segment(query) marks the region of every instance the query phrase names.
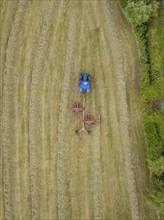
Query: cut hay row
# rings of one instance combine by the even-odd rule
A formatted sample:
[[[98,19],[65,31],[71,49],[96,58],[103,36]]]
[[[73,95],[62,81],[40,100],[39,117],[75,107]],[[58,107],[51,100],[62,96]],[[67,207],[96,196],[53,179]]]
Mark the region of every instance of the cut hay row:
[[[66,28],[68,24],[68,20],[67,22],[64,16],[61,15],[65,14],[68,9],[68,2],[64,1],[60,1],[60,4],[58,8],[58,14],[55,27],[54,34],[59,33],[57,34],[61,36],[56,36],[53,41],[51,46],[52,50],[52,52],[50,48],[50,54],[52,54],[53,58],[55,61],[53,64],[52,69],[56,70],[54,71],[56,72],[52,72],[50,84],[50,95],[51,99],[50,106],[50,135],[52,146],[55,142],[55,147],[54,153],[56,154],[56,139],[57,139],[54,135],[54,127],[56,127],[57,123],[57,115],[58,115],[56,111],[59,110],[56,108],[60,105],[56,105],[56,104],[58,97],[56,93],[58,92],[60,95],[60,91],[59,90],[57,91],[58,86],[57,88],[56,82],[59,80],[59,74],[57,66],[57,61],[56,61],[63,51],[65,49],[64,46],[66,45],[67,37],[68,39],[67,33],[66,33],[64,28]],[[60,65],[60,71],[64,70],[63,69],[64,64]],[[54,110],[56,110],[55,113],[54,115]],[[62,56],[63,60],[65,57],[63,58]],[[64,34],[64,38],[63,36]]]
[[[58,9],[58,14],[55,27],[54,33],[59,33],[60,29],[61,31],[61,27],[63,24],[63,17],[61,15],[66,8],[65,7],[64,1],[61,1],[59,6]],[[54,111],[56,104],[54,101],[51,101],[50,106],[50,133],[51,143],[53,146],[54,140],[54,125],[56,125],[56,121],[54,121]],[[50,57],[52,53],[52,55],[54,60],[55,60],[56,56],[58,56],[58,48],[61,43],[62,46],[61,40],[63,39],[60,37],[56,37],[52,43],[50,50]],[[58,78],[58,75],[52,72],[51,77],[50,85],[49,85],[51,89],[50,90],[50,99],[52,100],[54,99],[55,89],[55,85]],[[55,61],[53,65],[53,66],[55,70]],[[52,52],[51,51],[52,48]],[[54,48],[56,49],[53,49]]]
[[[128,125],[129,125],[128,118],[127,100],[125,82],[123,70],[123,63],[121,53],[121,46],[119,41],[118,34],[115,29],[114,27],[113,18],[113,11],[111,10],[111,6],[109,5],[109,1],[106,1],[104,5],[104,10],[106,10],[106,13],[105,13],[108,24],[108,27],[110,31],[110,37],[113,42],[113,49],[114,61],[116,69],[117,90],[119,106],[120,118],[120,127],[121,137],[122,139],[125,156],[126,171],[127,175],[127,179],[129,194],[131,209],[132,220],[133,219],[139,219],[139,211],[137,194],[136,189],[136,182],[131,153],[129,136]]]
[[[69,26],[68,35],[67,47],[66,56],[65,69],[65,73],[62,87],[61,100],[60,105],[58,126],[57,145],[58,149],[57,150],[57,194],[58,216],[58,219],[67,219],[68,217],[69,210],[68,209],[68,199],[67,190],[66,175],[67,171],[66,160],[66,143],[64,143],[66,131],[65,130],[66,123],[65,125],[67,107],[69,94],[69,90],[72,71],[73,64],[73,60],[74,46],[76,38],[76,27],[75,14],[75,10],[71,15]]]
[[[112,147],[112,140],[106,137],[109,131],[111,133],[110,127],[114,130],[113,126],[117,126],[117,121],[115,118],[116,113],[114,108],[115,104],[114,83],[112,79],[109,80],[109,70],[110,72],[113,65],[110,58],[111,54],[111,49],[106,43],[106,39],[104,36],[104,26],[106,25],[105,21],[101,26],[101,16],[104,11],[100,11],[100,8],[97,1],[96,4],[93,4],[92,19],[95,24],[95,27],[97,27],[97,37],[95,36],[96,40],[98,43],[98,47],[96,51],[94,51],[95,62],[99,61],[97,65],[96,71],[100,71],[102,75],[101,78],[103,87],[97,88],[97,94],[95,97],[96,106],[98,102],[101,107],[101,112],[99,112],[102,117],[102,122],[99,128],[94,128],[98,133],[95,138],[94,145],[95,143],[95,151],[97,151],[97,157],[101,157],[99,163],[97,159],[97,170],[99,170],[99,176],[96,176],[97,180],[97,188],[99,187],[99,191],[94,185],[94,192],[100,200],[96,203],[97,209],[94,205],[94,215],[97,216],[97,219],[103,219],[107,214],[112,219],[116,219],[117,217],[114,212],[114,207],[117,200],[117,180],[116,175],[113,176],[109,174],[115,173],[115,165],[114,168],[110,157],[111,153],[109,149]],[[111,105],[109,106],[106,97],[105,98],[106,89],[109,89],[110,93],[108,93]],[[115,183],[114,187],[111,186],[110,178],[115,179]],[[105,159],[107,163],[105,168],[103,170],[104,159],[104,155],[102,154],[106,154]],[[114,122],[111,126],[109,123],[109,119],[112,118]],[[96,44],[92,46],[96,49]],[[119,131],[115,128],[116,132]],[[107,187],[104,187],[105,183]],[[108,88],[105,87],[107,84]],[[103,210],[108,210],[106,212]]]
[[[99,127],[95,128],[95,133],[93,142],[92,146],[93,156],[93,194],[94,212],[94,218],[95,220],[102,219],[102,201],[101,194],[102,186],[101,179],[100,162],[100,129],[98,124],[97,126]]]
[[[123,173],[120,173],[120,177],[118,176],[117,171],[118,168],[116,164],[116,163],[120,164],[122,160],[120,156],[119,161],[116,157],[116,155],[121,155],[120,142],[120,134],[117,113],[116,101],[117,102],[115,91],[115,82],[111,76],[111,78],[108,82],[109,92],[107,93],[109,97],[110,101],[106,103],[104,92],[102,92],[102,99],[101,101],[103,110],[102,121],[103,119],[102,123],[105,123],[105,119],[106,123],[102,129],[101,136],[105,131],[106,140],[107,138],[106,143],[103,139],[104,137],[101,138],[102,142],[100,143],[104,144],[104,154],[107,153],[106,160],[108,160],[108,164],[106,164],[106,171],[105,176],[103,179],[104,182],[109,182],[109,189],[106,189],[106,195],[103,196],[107,199],[103,202],[103,204],[108,203],[110,208],[108,212],[109,212],[111,220],[112,219],[117,219],[118,217],[118,213],[114,211],[118,207],[119,213],[123,213],[124,206],[122,207],[121,207],[119,202],[124,203],[126,199],[121,191],[124,186],[124,182],[123,181],[120,185],[119,178],[122,178]],[[102,65],[104,68],[104,70],[109,70],[114,72],[113,65],[113,59],[111,59],[112,53],[111,55],[112,47],[107,46],[107,40],[102,32],[101,36],[103,40],[104,44],[100,52],[102,57],[104,57],[104,59],[102,58]],[[104,85],[106,84],[107,78],[106,74],[105,73],[104,80]],[[121,199],[120,201],[119,195],[119,190],[122,194]],[[106,116],[106,120],[103,116],[103,115]]]
[[[29,130],[30,152],[30,173],[31,189],[31,193],[32,219],[39,219],[39,207],[40,199],[41,199],[39,195],[39,181],[41,181],[39,177],[39,160],[38,155],[40,143],[39,124],[39,114],[40,102],[39,89],[41,77],[42,64],[45,52],[48,45],[47,44],[49,36],[49,32],[52,20],[53,15],[54,1],[49,1],[47,7],[45,11],[44,19],[42,29],[40,34],[39,43],[38,49],[36,55],[34,67],[32,73],[32,78],[30,95],[29,116]]]
[[[70,215],[72,219],[76,219],[78,217],[84,218],[81,214],[83,207],[80,203],[87,205],[82,198],[79,202],[79,198],[81,198],[81,194],[80,192],[83,185],[81,181],[81,172],[80,168],[81,164],[80,160],[81,150],[81,144],[78,137],[76,138],[74,134],[76,128],[79,128],[79,125],[75,125],[74,121],[73,123],[73,118],[71,117],[67,120],[67,124],[66,126],[70,125],[70,128],[67,134],[68,138],[69,136],[71,137],[66,139],[69,141],[68,146],[68,162],[67,167],[69,167],[68,174],[68,180],[70,183],[68,187],[68,192],[70,196]],[[76,46],[75,44],[76,52],[74,58],[74,64],[72,74],[73,74],[73,78],[71,79],[73,83],[69,94],[70,96],[69,105],[70,107],[73,103],[73,102],[78,100],[80,101],[82,97],[78,97],[77,84],[78,83],[74,83],[77,79],[78,75],[77,75],[79,70],[81,69],[81,60],[83,60],[81,57],[82,44],[83,34],[84,29],[83,28],[84,24],[83,19],[84,21],[83,7],[84,1],[78,1],[77,6],[76,18],[75,18],[77,22],[76,35],[77,39],[76,40]],[[72,117],[75,117],[75,115],[74,114],[70,112]]]
[[[19,2],[15,3],[11,8],[11,6],[10,4],[9,6],[7,1],[1,1],[0,4],[0,11],[1,19],[0,24],[1,22],[0,45],[0,90],[0,147],[0,186],[1,184],[0,191],[0,219],[4,219],[4,214],[5,210],[4,203],[4,197],[3,178],[3,141],[2,139],[3,135],[2,120],[3,104],[3,83],[4,71],[6,55],[6,51],[10,33],[11,33],[11,29],[12,25],[11,18],[13,22],[13,20],[15,16],[18,5]],[[4,19],[4,15],[5,15],[7,19]]]
[[[14,62],[15,58],[14,55],[18,44],[17,39],[20,29],[22,20],[23,18],[26,5],[27,1],[20,1],[16,12],[8,42],[6,53],[6,59],[4,72],[3,87],[3,109],[2,128],[3,132],[2,136],[3,146],[3,173],[4,199],[5,215],[5,219],[13,219],[12,205],[11,194],[11,182],[10,178],[11,174],[10,172],[11,168],[11,150],[13,146],[12,137],[13,131],[13,127],[11,117],[13,115],[14,107],[13,99],[14,81]]]
[[[16,119],[14,123],[19,125],[15,130],[18,134],[19,138],[18,143],[18,150],[12,158],[16,158],[17,163],[12,171],[14,175],[12,173],[12,180],[13,184],[12,187],[13,195],[13,199],[14,219],[31,219],[31,199],[30,170],[29,135],[29,103],[30,97],[31,75],[32,71],[35,64],[35,57],[37,50],[38,46],[38,42],[41,28],[42,28],[44,15],[43,10],[43,6],[39,4],[38,10],[36,5],[31,9],[31,2],[29,2],[26,8],[25,17],[21,30],[21,34],[19,36],[19,47],[17,48],[18,52],[19,50],[15,66],[16,67],[17,79],[16,87],[15,88],[17,96],[17,100],[14,104],[18,111],[16,111]],[[17,200],[17,196],[20,196],[20,204]],[[17,177],[20,169],[20,178]],[[20,192],[14,190],[18,188]],[[18,213],[21,208],[21,214]],[[41,89],[38,89],[39,94]],[[14,138],[16,139],[16,135]]]
[[[46,74],[44,77],[43,83],[42,104],[42,150],[42,157],[44,161],[42,162],[43,166],[44,173],[42,176],[42,182],[44,185],[42,192],[43,198],[40,203],[42,208],[41,215],[40,217],[46,219],[57,219],[57,194],[56,196],[57,189],[56,178],[56,174],[53,170],[53,176],[51,172],[46,171],[54,169],[56,162],[56,138],[57,132],[56,119],[58,111],[58,105],[56,105],[57,102],[56,83],[58,80],[58,76],[55,71],[56,71],[56,64],[55,62],[59,56],[58,50],[60,45],[66,45],[61,41],[63,37],[60,37],[55,33],[59,33],[63,34],[64,30],[61,30],[61,27],[64,26],[64,16],[62,16],[66,10],[66,5],[64,1],[60,1],[55,6],[55,11],[57,8],[57,11],[53,17],[53,26],[52,24],[53,31],[52,38],[50,38],[50,48],[48,52],[49,56],[47,64],[47,67],[45,67]],[[45,214],[44,209],[45,205],[47,205],[47,211]],[[49,66],[51,62],[53,56],[53,60],[52,67]],[[53,194],[47,198],[47,195]]]
[[[44,111],[46,115],[49,110],[49,119],[45,120],[46,123],[42,123],[44,127],[49,120],[49,128],[45,128],[45,134],[44,132],[45,138],[49,133],[49,139],[50,143],[45,145],[46,150],[49,158],[46,162],[47,170],[49,167],[48,174],[45,169],[45,173],[47,181],[47,186],[45,184],[43,189],[46,188],[47,193],[41,203],[43,208],[45,207],[46,195],[50,195],[47,200],[47,205],[48,213],[44,214],[44,210],[42,212],[44,215],[43,218],[50,218],[57,219],[58,212],[57,214],[57,176],[56,172],[57,156],[57,123],[59,111],[59,107],[60,97],[61,91],[60,84],[62,84],[60,81],[62,75],[59,76],[59,73],[63,72],[63,65],[57,64],[64,60],[65,56],[64,52],[66,47],[67,39],[68,38],[66,29],[68,25],[68,21],[64,15],[68,13],[68,8],[69,4],[65,1],[58,1],[57,8],[57,14],[54,16],[53,21],[54,22],[52,35],[49,44],[51,45],[49,49],[48,54],[50,61],[51,65],[47,71],[51,71],[47,84],[48,92],[48,97],[45,101],[44,106],[48,106],[48,111]],[[50,169],[54,172],[49,172]],[[44,185],[46,181],[43,180]],[[63,56],[60,55],[63,54]],[[45,159],[44,155],[43,156]]]
[[[93,180],[92,179],[93,193],[93,208],[94,218],[95,220],[99,220],[103,219],[103,213],[102,206],[103,208],[102,201],[102,178],[100,166],[100,154],[101,142],[100,144],[101,137],[100,130],[100,126],[99,124],[94,128],[94,134],[92,142],[92,152],[93,168],[93,172],[92,176]],[[93,65],[97,66],[97,72],[100,68],[101,70],[100,63],[103,58],[100,55],[100,51],[101,47],[99,46],[97,49],[98,35],[94,36],[94,41],[92,47],[94,47],[92,52],[88,51],[89,53],[93,53],[92,57],[93,61]],[[90,19],[88,22],[88,27],[90,31],[94,28],[93,27],[99,27],[96,8],[93,6],[96,6],[96,3],[92,5],[92,7],[90,13],[92,17],[92,22]],[[96,105],[103,99],[102,94],[101,92],[98,97],[97,92],[98,91],[93,91],[94,95],[92,107],[92,109],[96,109]],[[98,62],[95,64],[94,63]]]

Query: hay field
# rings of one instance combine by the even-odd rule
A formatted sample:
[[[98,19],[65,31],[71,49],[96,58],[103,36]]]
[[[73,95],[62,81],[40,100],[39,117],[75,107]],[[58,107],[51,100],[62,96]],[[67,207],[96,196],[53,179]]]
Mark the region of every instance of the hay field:
[[[0,4],[1,10],[1,55],[0,90],[0,143],[1,147],[0,174],[1,183],[0,192],[1,201],[0,206],[1,219],[32,220],[72,219],[76,220],[99,219],[156,219],[155,214],[146,206],[144,198],[148,183],[148,175],[145,158],[145,138],[139,108],[139,97],[140,63],[136,40],[131,28],[122,14],[117,1],[109,0],[98,1],[94,0],[63,0],[59,1],[37,0],[30,1],[22,0],[2,0]],[[89,72],[92,76],[92,92],[87,95],[86,101],[87,111],[101,115],[102,120],[101,124],[92,129],[91,135],[84,135],[76,136],[74,132],[80,125],[80,119],[70,112],[70,107],[74,102],[83,98],[78,92],[78,76],[80,72]]]

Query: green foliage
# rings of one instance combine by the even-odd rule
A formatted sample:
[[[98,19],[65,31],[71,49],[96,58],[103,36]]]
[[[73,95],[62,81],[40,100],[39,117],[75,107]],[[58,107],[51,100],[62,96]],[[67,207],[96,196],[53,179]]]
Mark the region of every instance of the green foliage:
[[[127,4],[128,0],[120,0],[121,6],[123,8],[125,8]]]
[[[158,3],[156,2],[154,2],[150,4],[144,3],[146,2],[142,0],[140,1],[136,1],[138,2],[132,1],[128,1],[128,2],[125,8],[125,13],[129,21],[135,26],[140,26],[144,23],[148,22],[150,18],[155,16],[157,15]]]
[[[156,175],[152,176],[152,177],[150,185],[151,185],[150,188],[149,193],[147,199],[149,205],[155,207],[161,215],[161,217],[164,217],[164,178],[164,174],[159,177],[155,176]]]
[[[162,156],[163,150],[163,148],[160,135],[159,133],[159,129],[158,122],[156,122],[154,116],[150,114],[149,116],[147,113],[144,113],[144,125],[147,138],[149,146],[147,150],[147,154],[148,160],[154,161],[158,159],[159,159],[160,156]]]
[[[157,160],[153,161],[152,160],[148,160],[150,170],[151,174],[153,174],[158,177],[161,177],[163,175],[164,171],[164,157],[160,156]]]
[[[152,86],[147,86],[149,83],[147,78],[145,77],[147,79],[143,79],[142,83],[143,81],[143,84],[141,86],[141,92],[142,98],[141,96],[141,101],[143,104],[148,101],[154,102],[152,101],[160,100],[161,98],[161,96],[162,90],[159,90],[159,86],[156,84],[150,85]],[[142,106],[145,107],[145,106],[146,105]]]

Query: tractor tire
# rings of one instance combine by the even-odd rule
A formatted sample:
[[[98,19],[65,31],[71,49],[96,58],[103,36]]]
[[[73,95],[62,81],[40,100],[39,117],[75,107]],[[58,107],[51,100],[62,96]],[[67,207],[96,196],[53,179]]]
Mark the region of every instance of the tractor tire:
[[[77,130],[75,130],[75,135],[79,135],[79,131]]]
[[[91,130],[88,130],[88,135],[92,134],[91,133]]]
[[[89,83],[91,80],[91,76],[92,75],[88,74],[88,79]]]
[[[81,74],[79,74],[79,80],[81,81],[83,79],[83,75]]]

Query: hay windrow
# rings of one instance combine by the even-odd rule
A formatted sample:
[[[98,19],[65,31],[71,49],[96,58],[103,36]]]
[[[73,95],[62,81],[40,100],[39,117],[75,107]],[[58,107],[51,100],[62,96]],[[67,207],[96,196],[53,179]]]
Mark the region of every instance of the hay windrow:
[[[60,219],[64,219],[68,218],[68,213],[67,202],[68,204],[67,192],[66,187],[67,189],[66,176],[66,168],[67,170],[66,161],[66,154],[65,150],[66,146],[66,143],[64,143],[65,137],[64,139],[65,133],[65,124],[68,99],[69,95],[69,91],[72,69],[73,62],[74,44],[76,37],[76,27],[75,14],[72,14],[70,20],[69,28],[68,33],[68,41],[66,54],[65,73],[63,82],[61,98],[60,107],[58,130],[58,136],[57,134],[58,141],[57,145],[58,147],[57,168],[57,179],[58,207],[58,218]]]
[[[38,49],[36,54],[34,68],[32,72],[31,92],[30,96],[29,115],[29,129],[30,151],[30,177],[31,183],[32,215],[32,219],[39,219],[39,202],[40,198],[39,191],[39,181],[41,181],[39,177],[39,170],[38,149],[40,144],[39,125],[39,112],[40,104],[39,89],[38,91],[39,84],[41,77],[42,62],[48,45],[47,45],[49,34],[48,35],[51,24],[53,15],[54,2],[50,1],[47,6],[47,8],[45,12],[43,24],[42,29],[40,35]]]
[[[3,132],[2,136],[3,144],[3,159],[4,191],[4,198],[5,214],[5,218],[8,219],[12,219],[13,217],[12,209],[11,192],[11,187],[10,172],[11,166],[10,159],[12,155],[11,154],[12,142],[11,138],[12,126],[12,122],[10,119],[10,117],[13,113],[14,108],[13,103],[13,91],[14,85],[13,87],[14,78],[13,74],[14,64],[15,57],[14,56],[17,46],[18,42],[17,41],[17,37],[19,33],[21,25],[22,20],[24,16],[24,13],[27,2],[25,1],[20,1],[18,5],[18,6],[12,26],[11,32],[10,34],[6,52],[6,59],[4,72],[3,87],[3,102],[2,123],[2,128]]]

